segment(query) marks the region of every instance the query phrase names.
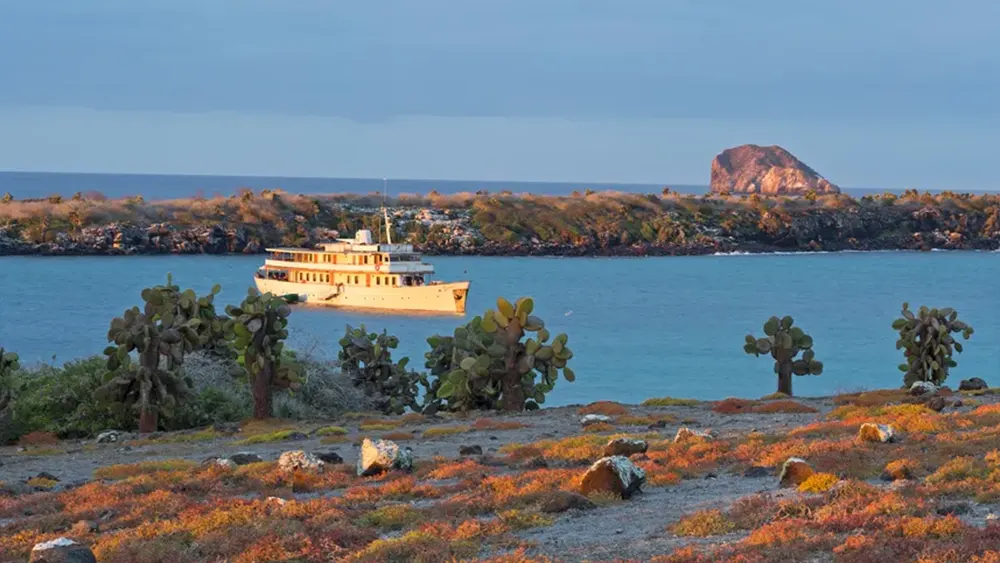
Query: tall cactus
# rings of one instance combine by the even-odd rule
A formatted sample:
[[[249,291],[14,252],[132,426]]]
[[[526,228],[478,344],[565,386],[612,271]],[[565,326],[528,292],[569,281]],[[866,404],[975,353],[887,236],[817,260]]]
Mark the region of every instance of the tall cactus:
[[[342,371],[353,379],[354,384],[363,390],[376,401],[377,408],[387,414],[402,414],[407,407],[417,411],[421,410],[417,402],[417,398],[419,394],[418,383],[423,382],[426,386],[426,377],[406,369],[410,358],[404,357],[397,362],[393,362],[390,351],[398,346],[398,338],[388,334],[384,329],[381,334],[367,331],[364,325],[356,328],[347,325],[344,336],[338,341],[341,348],[338,354]]]
[[[922,305],[915,315],[909,308],[908,303],[903,303],[902,316],[893,322],[892,328],[900,333],[895,348],[904,350],[905,363],[899,365],[900,371],[905,372],[904,385],[908,387],[919,381],[927,381],[941,386],[948,376],[950,368],[957,366],[957,362],[952,358],[953,352],[963,352],[963,345],[956,340],[951,333],[961,333],[964,339],[968,340],[975,331],[972,327],[958,319],[958,313],[952,308],[932,309]]]
[[[293,367],[282,365],[282,352],[288,335],[287,322],[291,309],[285,300],[270,293],[262,294],[251,286],[247,296],[238,307],[228,306],[225,311],[231,318],[226,322],[225,329],[238,355],[238,362],[248,373],[254,403],[253,418],[263,419],[272,417],[272,392],[275,387],[297,390],[301,387],[301,378]]]
[[[190,387],[190,381],[183,376],[181,368],[185,355],[222,336],[223,325],[216,315],[213,301],[220,288],[217,284],[208,296],[198,297],[192,289],[182,291],[167,274],[167,284],[144,289],[141,294],[145,304],[142,310],[137,307],[126,310],[123,316],[113,319],[107,335],[108,341],[115,343],[104,350],[107,360],[106,382],[97,392],[98,399],[111,400],[139,410],[139,432],[144,433],[156,431],[159,415],[170,417],[178,401],[184,397]],[[138,363],[133,362],[131,352],[137,353]]]
[[[774,370],[778,377],[778,392],[792,396],[792,375],[821,375],[824,364],[814,359],[813,339],[800,328],[793,326],[793,318],[787,315],[781,319],[773,315],[763,326],[765,337],[756,339],[753,335],[747,335],[744,347],[745,353],[759,357],[762,354],[770,354],[774,360]],[[795,359],[799,352],[803,352],[801,359]]]
[[[487,311],[482,317],[476,317],[466,326],[457,328],[452,338],[436,336],[427,340],[433,349],[425,355],[428,367],[440,375],[440,383],[435,390],[437,399],[447,401],[450,409],[499,408],[508,411],[535,409],[545,400],[545,394],[552,390],[561,369],[567,381],[573,381],[576,375],[566,364],[574,355],[567,345],[568,335],[560,334],[548,344],[550,334],[541,318],[531,315],[534,304],[532,298],[522,297],[513,304],[501,297],[497,301],[497,309]],[[537,339],[531,337],[522,342],[526,333],[536,333]],[[536,376],[540,377],[540,382],[535,382]]]

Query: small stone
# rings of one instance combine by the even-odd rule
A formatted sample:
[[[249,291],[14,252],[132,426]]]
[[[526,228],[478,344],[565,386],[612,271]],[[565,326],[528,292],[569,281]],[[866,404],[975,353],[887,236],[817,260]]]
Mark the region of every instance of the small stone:
[[[687,427],[682,427],[677,430],[674,440],[675,443],[690,439],[695,439],[712,440],[714,437],[711,431],[705,431],[693,430]]]
[[[603,457],[620,456],[630,457],[635,454],[645,453],[648,449],[648,445],[646,441],[642,440],[626,438],[618,438],[610,441],[606,444],[603,453]]]
[[[716,479],[719,477],[714,473],[710,473],[712,472],[708,473],[704,476],[705,481],[706,480],[712,479]]]
[[[300,450],[296,451],[288,451],[281,454],[278,461],[278,466],[282,471],[289,472],[298,470],[317,471],[322,471],[324,463],[313,455]]]
[[[858,436],[860,440],[866,442],[887,443],[895,441],[895,433],[893,427],[889,425],[870,423],[866,422],[861,425]]]
[[[278,497],[271,496],[266,498],[267,503],[268,502],[272,502],[278,504],[279,506],[283,506],[288,503],[285,499]]]
[[[609,492],[619,496],[624,499],[628,499],[636,492],[640,490],[646,479],[645,471],[632,463],[626,456],[613,456],[600,458],[588,469],[583,478],[580,493],[587,496],[592,492]]]
[[[971,506],[967,503],[958,503],[939,507],[936,511],[937,514],[942,516],[953,515],[963,515],[968,514],[971,510]]]
[[[912,384],[909,391],[910,394],[916,396],[933,394],[937,393],[937,387],[933,383],[924,381],[917,381]]]
[[[365,438],[362,444],[357,463],[357,475],[362,476],[370,476],[394,469],[408,471],[412,469],[413,462],[411,450],[401,448],[394,442],[387,440],[372,440]]]
[[[605,415],[593,414],[589,414],[584,416],[580,419],[580,423],[584,426],[588,426],[592,424],[603,423],[609,423],[612,421],[611,417]]]
[[[954,401],[952,405],[954,408],[958,408],[963,406],[963,401],[960,399],[958,399]]]
[[[469,445],[465,446],[459,446],[459,455],[462,456],[478,455],[482,455],[483,453],[482,447],[478,445]]]
[[[555,491],[546,497],[541,506],[541,511],[547,513],[559,513],[574,509],[585,510],[596,508],[596,505],[586,497],[580,494],[568,491],[563,491]]]
[[[37,544],[33,548],[28,563],[97,563],[96,558],[91,550],[87,547],[65,537],[61,537],[53,540]]]
[[[344,462],[343,458],[337,452],[333,451],[328,451],[324,452],[315,452],[312,454],[325,463],[333,465],[340,464]]]
[[[109,430],[100,433],[96,438],[97,443],[113,443],[117,442],[124,436],[124,432],[116,430]]]
[[[771,474],[771,469],[766,467],[758,466],[750,466],[743,472],[743,476],[747,478],[758,478],[765,477]]]
[[[247,452],[240,452],[228,457],[228,459],[238,466],[246,465],[254,463],[259,463],[264,461],[261,457],[256,454]]]
[[[800,458],[792,457],[787,459],[784,463],[780,474],[779,483],[781,487],[797,487],[815,472],[805,460]]]
[[[548,462],[541,456],[536,456],[525,461],[517,465],[517,469],[525,470],[540,469],[544,469],[549,467]]]
[[[970,379],[960,381],[959,390],[964,391],[969,391],[984,390],[989,388],[988,384],[983,379],[976,377]]]
[[[74,524],[70,531],[73,535],[77,536],[100,532],[99,531],[99,525],[96,521],[86,520],[80,520]]]
[[[647,426],[650,429],[661,429],[666,428],[667,424],[667,420],[659,420]]]
[[[925,403],[928,408],[937,412],[941,412],[945,408],[947,404],[944,398],[938,395],[934,395]]]
[[[306,434],[299,432],[294,432],[290,434],[284,439],[287,441],[298,441],[310,439]]]

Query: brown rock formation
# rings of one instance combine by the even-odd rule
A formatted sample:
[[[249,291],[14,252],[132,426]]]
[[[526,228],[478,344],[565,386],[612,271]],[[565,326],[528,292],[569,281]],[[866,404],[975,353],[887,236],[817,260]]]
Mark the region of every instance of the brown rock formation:
[[[839,193],[841,189],[825,179],[786,150],[776,145],[765,147],[754,145],[744,145],[727,149],[713,159],[711,173],[711,192],[756,193],[768,195],[801,195],[812,189],[818,194]]]

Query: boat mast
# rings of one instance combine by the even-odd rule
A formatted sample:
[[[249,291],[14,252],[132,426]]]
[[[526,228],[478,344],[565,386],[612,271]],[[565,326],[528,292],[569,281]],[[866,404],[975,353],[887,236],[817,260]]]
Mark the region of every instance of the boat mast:
[[[384,216],[387,241],[387,244],[392,245],[391,236],[391,232],[390,221],[385,205],[385,201],[387,189],[387,180],[383,177],[383,185],[382,209]]]

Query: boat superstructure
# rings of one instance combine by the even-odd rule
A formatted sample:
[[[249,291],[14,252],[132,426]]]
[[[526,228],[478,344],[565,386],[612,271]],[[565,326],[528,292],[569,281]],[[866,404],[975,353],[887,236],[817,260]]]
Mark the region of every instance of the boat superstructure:
[[[359,230],[352,239],[340,238],[333,242],[323,243],[312,249],[292,248],[268,248],[265,263],[256,273],[255,284],[260,291],[281,295],[292,294],[309,304],[352,308],[465,314],[470,281],[444,282],[430,279],[434,274],[434,266],[424,262],[411,244],[392,244],[389,216],[384,208],[386,243],[374,242],[370,230]]]

